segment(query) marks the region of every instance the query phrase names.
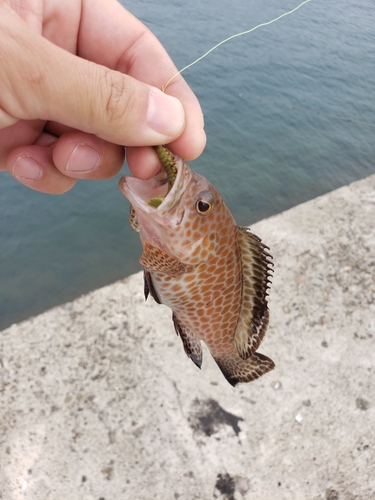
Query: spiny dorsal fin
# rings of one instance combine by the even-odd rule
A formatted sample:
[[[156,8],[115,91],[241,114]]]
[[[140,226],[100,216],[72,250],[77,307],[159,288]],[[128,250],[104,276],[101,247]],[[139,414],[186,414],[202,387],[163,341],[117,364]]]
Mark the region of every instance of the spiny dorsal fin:
[[[174,313],[172,317],[177,335],[181,337],[183,344],[185,352],[190,359],[200,368],[202,363],[202,354],[201,343],[199,339],[191,332],[179,323],[179,322]]]
[[[147,242],[146,241],[143,252],[139,261],[145,268],[153,270],[162,272],[171,276],[177,276],[182,274],[186,272],[190,269],[190,266],[187,266],[178,260],[168,254],[159,248],[156,247]]]
[[[271,260],[272,256],[264,250],[267,248],[256,235],[252,234],[248,228],[238,227],[238,236],[242,257],[242,301],[241,310],[234,338],[234,343],[241,358],[246,359],[253,355],[260,344],[265,334],[269,320],[269,313],[267,305],[267,290],[269,287],[271,268],[273,264]]]

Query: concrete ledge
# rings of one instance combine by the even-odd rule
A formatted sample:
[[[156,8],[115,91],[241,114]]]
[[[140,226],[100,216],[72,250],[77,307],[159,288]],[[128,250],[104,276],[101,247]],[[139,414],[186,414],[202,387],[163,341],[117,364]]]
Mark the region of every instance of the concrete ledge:
[[[258,381],[233,389],[224,379],[206,350],[201,372],[185,356],[180,339],[174,333],[169,309],[143,300],[141,273],[0,332],[0,499],[85,499],[183,500],[202,499],[251,500],[284,499],[369,500],[375,498],[375,175],[254,225],[252,229],[270,246],[276,266],[270,302],[271,326],[260,350],[276,361],[276,369]]]

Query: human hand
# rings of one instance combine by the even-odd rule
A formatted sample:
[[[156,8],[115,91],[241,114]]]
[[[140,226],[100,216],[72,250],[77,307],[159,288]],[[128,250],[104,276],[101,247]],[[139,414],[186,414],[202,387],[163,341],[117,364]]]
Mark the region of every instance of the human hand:
[[[6,0],[0,3],[0,170],[6,169],[21,183],[31,188],[48,193],[60,194],[70,189],[78,179],[105,179],[116,175],[122,166],[126,145],[128,165],[133,174],[141,178],[149,178],[156,174],[161,165],[150,145],[167,144],[170,150],[188,160],[198,157],[205,145],[202,113],[196,97],[181,76],[175,77],[164,94],[159,90],[177,71],[163,47],[147,28],[122,7],[116,0],[78,0],[65,3],[52,0]]]

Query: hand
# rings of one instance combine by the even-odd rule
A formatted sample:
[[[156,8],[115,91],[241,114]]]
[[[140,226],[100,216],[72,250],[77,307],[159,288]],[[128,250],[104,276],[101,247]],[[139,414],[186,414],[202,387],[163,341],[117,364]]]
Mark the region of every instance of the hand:
[[[104,179],[116,175],[122,166],[126,145],[128,165],[134,175],[143,178],[152,177],[161,168],[151,145],[166,144],[175,153],[188,160],[198,157],[205,145],[202,113],[197,99],[181,76],[175,77],[164,94],[159,89],[178,71],[155,36],[115,0],[57,2],[53,0],[5,0],[0,3],[0,170],[7,169],[20,183],[39,191],[58,194],[68,191],[78,179]]]

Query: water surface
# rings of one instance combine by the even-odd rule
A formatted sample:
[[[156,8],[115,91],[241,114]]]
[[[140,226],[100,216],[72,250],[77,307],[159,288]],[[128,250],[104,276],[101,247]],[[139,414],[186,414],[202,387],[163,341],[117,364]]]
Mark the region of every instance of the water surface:
[[[208,142],[206,150],[193,166],[219,188],[239,224],[247,225],[373,173],[375,154],[375,11],[373,2],[311,1],[294,14],[244,37],[232,40],[183,74],[199,98],[204,111]],[[68,193],[62,196],[43,195],[21,186],[5,173],[0,175],[0,329],[139,270],[140,245],[137,236],[127,223],[128,203],[117,188],[117,179],[97,182],[80,182]],[[189,63],[222,39],[271,19],[296,6],[297,2],[289,0],[218,0],[214,2],[123,0],[123,4],[158,36],[179,68]]]

